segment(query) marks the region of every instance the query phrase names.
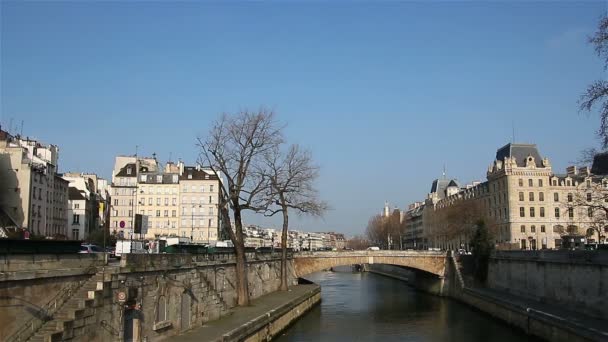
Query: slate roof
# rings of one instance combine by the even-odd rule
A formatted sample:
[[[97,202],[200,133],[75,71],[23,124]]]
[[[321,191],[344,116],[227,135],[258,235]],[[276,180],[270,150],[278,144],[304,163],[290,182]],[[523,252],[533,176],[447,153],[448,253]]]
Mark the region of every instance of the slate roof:
[[[156,173],[153,173],[149,174],[140,174],[140,178],[138,180],[139,183],[148,184],[177,184],[177,181],[174,181],[173,178],[174,175],[178,175],[175,173],[166,173],[160,174]],[[156,177],[160,175],[162,175],[161,181],[159,183],[158,177]],[[145,175],[145,180],[142,181],[141,177]]]
[[[180,181],[183,180],[218,180],[218,176],[212,173],[208,173],[201,169],[197,170],[197,168],[195,167],[190,166],[186,166],[181,176],[180,177]],[[192,175],[191,179],[188,175]],[[208,176],[208,178],[205,177]]]
[[[118,177],[135,177],[137,176],[136,167],[135,163],[128,163],[122,168],[120,170],[116,175]],[[129,174],[128,175],[127,171],[130,167],[131,169],[131,173]]]
[[[496,160],[503,161],[507,157],[511,157],[515,158],[518,166],[522,167],[526,165],[526,158],[531,155],[535,161],[536,167],[540,168],[544,167],[542,164],[542,159],[535,144],[520,144],[510,143],[497,150],[496,155]]]
[[[86,200],[86,199],[82,192],[76,188],[74,187],[69,187],[68,194],[68,199],[71,200]]]

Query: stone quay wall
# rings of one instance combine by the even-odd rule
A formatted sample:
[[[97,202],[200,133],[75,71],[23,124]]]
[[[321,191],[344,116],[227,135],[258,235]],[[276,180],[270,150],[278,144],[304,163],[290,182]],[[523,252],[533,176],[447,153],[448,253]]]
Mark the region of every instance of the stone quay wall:
[[[593,317],[605,319],[608,315],[608,252],[600,251],[507,251],[495,253],[490,261],[489,272],[487,286],[491,288],[544,303],[564,307]]]
[[[0,281],[0,305],[4,305],[0,318],[5,322],[0,329],[0,340],[5,341],[5,337],[14,335],[26,321],[35,320],[40,324],[60,327],[51,339],[57,338],[63,341],[122,341],[126,339],[156,341],[178,334],[229,314],[231,309],[236,306],[236,280],[234,255],[226,253],[211,254],[125,254],[119,264],[104,265],[103,255],[79,254],[41,256],[25,255],[4,257],[0,270],[5,270]],[[250,295],[253,299],[279,289],[280,283],[280,253],[247,253],[248,277]],[[46,315],[44,308],[50,299],[66,293],[66,288],[70,288],[69,294],[84,293],[81,304],[59,306],[56,314]],[[291,258],[288,262],[288,277],[290,285],[297,284]],[[90,286],[90,291],[83,291]]]

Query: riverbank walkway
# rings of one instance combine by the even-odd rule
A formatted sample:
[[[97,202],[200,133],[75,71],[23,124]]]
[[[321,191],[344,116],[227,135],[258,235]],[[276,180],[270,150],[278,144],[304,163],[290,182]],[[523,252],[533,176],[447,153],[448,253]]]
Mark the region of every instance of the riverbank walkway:
[[[256,320],[263,316],[268,315],[271,311],[279,309],[287,303],[289,303],[319,288],[317,284],[305,284],[290,287],[288,291],[279,291],[268,294],[252,300],[250,306],[244,307],[236,307],[231,309],[232,313],[228,316],[223,317],[218,320],[207,322],[202,326],[189,331],[183,334],[170,337],[163,341],[177,342],[223,341],[225,335],[229,334],[234,330],[238,329],[248,323]]]

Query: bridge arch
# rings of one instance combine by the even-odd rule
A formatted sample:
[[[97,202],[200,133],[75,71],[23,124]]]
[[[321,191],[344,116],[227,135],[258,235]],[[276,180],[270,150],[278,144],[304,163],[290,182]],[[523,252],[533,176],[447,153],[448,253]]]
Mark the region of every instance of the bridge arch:
[[[433,274],[439,277],[444,277],[446,268],[446,263],[447,257],[445,252],[423,251],[350,251],[346,252],[323,252],[301,253],[294,254],[294,271],[296,277],[300,277],[316,272],[338,266],[342,266],[356,264],[384,264],[402,266],[422,271]]]

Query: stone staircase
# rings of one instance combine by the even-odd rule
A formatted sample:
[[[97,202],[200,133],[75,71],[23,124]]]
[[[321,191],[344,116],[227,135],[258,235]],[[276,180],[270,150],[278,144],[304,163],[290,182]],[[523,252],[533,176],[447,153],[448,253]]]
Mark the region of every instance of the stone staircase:
[[[211,295],[211,300],[212,300],[214,304],[219,304],[221,307],[221,311],[223,312],[227,312],[230,310],[230,306],[225,301],[222,297],[221,293],[217,291],[210,281],[207,278],[204,274],[201,274],[201,279],[205,284],[208,290]]]
[[[104,272],[103,270],[96,273],[83,284],[56,312],[49,321],[45,322],[27,341],[34,342],[45,342],[68,341],[75,337],[83,335],[85,325],[94,324],[95,316],[95,308],[101,304],[103,298],[104,280],[104,274],[109,274],[108,267]]]

